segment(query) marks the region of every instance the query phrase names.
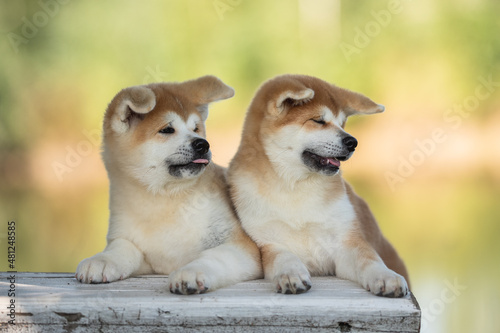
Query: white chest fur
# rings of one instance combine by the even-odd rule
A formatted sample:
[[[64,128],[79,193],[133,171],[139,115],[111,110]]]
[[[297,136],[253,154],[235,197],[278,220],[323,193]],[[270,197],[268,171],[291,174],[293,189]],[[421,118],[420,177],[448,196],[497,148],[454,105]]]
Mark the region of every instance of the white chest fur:
[[[236,204],[244,228],[259,245],[273,244],[285,249],[297,255],[313,274],[333,274],[335,269],[334,260],[341,247],[341,242],[352,229],[355,216],[354,210],[343,187],[341,189],[341,193],[329,193],[323,190],[324,186],[318,183],[305,184],[288,190],[278,187],[267,187],[268,192],[264,195],[259,195],[259,190],[253,181],[240,181],[238,185],[238,191],[245,200],[239,201]]]
[[[152,195],[145,196],[121,195],[112,204],[112,211],[108,240],[119,238],[124,238],[132,242],[144,255],[144,259],[151,267],[155,273],[167,274],[187,264],[199,256],[201,251],[219,245],[229,236],[234,226],[226,206],[217,202],[223,202],[217,193],[212,193],[208,191],[193,191],[186,195],[176,196]]]

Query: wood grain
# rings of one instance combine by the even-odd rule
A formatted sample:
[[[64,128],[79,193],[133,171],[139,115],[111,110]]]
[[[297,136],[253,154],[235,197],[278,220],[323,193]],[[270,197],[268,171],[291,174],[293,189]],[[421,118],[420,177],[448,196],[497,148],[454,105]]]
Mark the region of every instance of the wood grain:
[[[330,277],[317,277],[312,279],[313,287],[308,293],[297,295],[286,295],[274,293],[269,282],[264,280],[249,281],[202,295],[181,296],[171,294],[167,288],[168,277],[155,275],[137,277],[108,284],[82,284],[76,281],[71,273],[16,273],[16,325],[8,325],[8,306],[10,299],[7,295],[9,274],[1,272],[0,277],[0,331],[13,332],[121,332],[284,332],[419,332],[421,313],[416,299],[411,295],[398,299],[383,298],[372,295],[353,282]]]

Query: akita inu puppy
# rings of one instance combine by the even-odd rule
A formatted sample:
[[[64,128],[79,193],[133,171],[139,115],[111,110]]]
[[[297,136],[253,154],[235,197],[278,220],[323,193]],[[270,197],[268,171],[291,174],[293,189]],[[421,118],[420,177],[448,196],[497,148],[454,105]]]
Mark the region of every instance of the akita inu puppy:
[[[340,88],[314,77],[298,75],[283,75],[275,78],[263,84],[252,101],[247,113],[240,147],[230,165],[228,173],[231,195],[243,227],[261,249],[265,277],[274,281],[278,293],[302,293],[311,288],[310,275],[332,275],[358,282],[365,288],[375,294],[390,297],[401,297],[408,293],[406,268],[393,247],[383,236],[365,201],[356,195],[339,171],[341,163],[351,157],[357,145],[356,139],[343,130],[347,117],[357,114],[371,114],[384,111],[384,107],[375,103],[363,95]]]
[[[103,126],[103,158],[110,180],[110,216],[106,247],[104,251],[82,261],[76,271],[76,277],[80,282],[91,283],[110,282],[140,274],[169,274],[169,288],[171,292],[179,294],[201,293],[238,282],[261,277],[261,264],[259,250],[242,229],[232,206],[227,188],[224,169],[211,162],[211,154],[206,137],[204,123],[208,115],[208,103],[229,98],[234,95],[234,90],[215,77],[206,76],[195,80],[178,83],[161,83],[127,88],[118,93],[107,108]]]

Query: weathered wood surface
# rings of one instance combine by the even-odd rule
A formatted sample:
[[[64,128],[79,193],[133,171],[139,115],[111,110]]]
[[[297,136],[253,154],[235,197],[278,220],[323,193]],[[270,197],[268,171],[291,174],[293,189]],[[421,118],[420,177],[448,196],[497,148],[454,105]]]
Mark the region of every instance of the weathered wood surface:
[[[415,299],[412,295],[399,299],[382,298],[370,294],[355,283],[331,277],[312,278],[313,287],[309,292],[299,295],[285,295],[274,293],[269,282],[264,280],[250,281],[201,295],[184,296],[171,294],[166,288],[168,280],[167,276],[144,276],[107,284],[90,285],[77,282],[72,274],[56,273],[16,273],[15,296],[16,314],[15,325],[8,324],[8,306],[12,297],[8,297],[9,274],[1,272],[0,277],[0,331],[7,332],[195,332],[375,332],[419,332],[421,312]]]

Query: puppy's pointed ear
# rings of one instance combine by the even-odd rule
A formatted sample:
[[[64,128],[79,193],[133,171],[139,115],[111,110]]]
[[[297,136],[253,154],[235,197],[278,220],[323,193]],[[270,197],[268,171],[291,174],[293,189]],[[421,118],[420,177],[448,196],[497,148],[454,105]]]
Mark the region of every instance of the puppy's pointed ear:
[[[135,86],[133,87],[125,88],[117,94],[108,107],[105,118],[106,118],[108,124],[114,132],[121,134],[128,131],[135,121],[142,120],[146,114],[152,110],[156,104],[156,97],[154,93],[150,88],[143,86]]]
[[[272,89],[280,93],[276,96],[268,98],[270,100],[270,104],[268,105],[270,113],[277,115],[287,110],[292,107],[302,105],[310,101],[314,97],[315,93],[312,89],[307,87],[301,82],[297,80],[293,79],[287,79],[280,82],[281,87],[276,87],[279,89]]]
[[[208,105],[213,102],[226,99],[233,97],[235,93],[234,89],[228,86],[215,76],[207,75],[191,81],[184,82],[183,84],[188,91],[188,95],[192,97],[195,102],[204,122],[208,116]]]
[[[353,92],[347,89],[339,88],[334,86],[335,100],[339,102],[341,108],[347,116],[363,114],[370,114],[379,113],[384,112],[385,108],[382,104],[377,104],[367,97],[359,93]]]
[[[288,107],[299,106],[304,104],[311,100],[314,96],[314,91],[309,88],[305,88],[297,91],[288,90],[279,95],[275,103],[276,110],[280,113],[286,110]]]

